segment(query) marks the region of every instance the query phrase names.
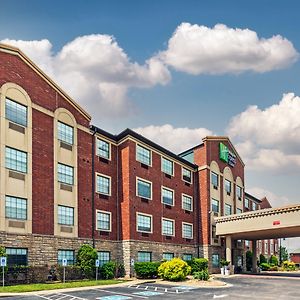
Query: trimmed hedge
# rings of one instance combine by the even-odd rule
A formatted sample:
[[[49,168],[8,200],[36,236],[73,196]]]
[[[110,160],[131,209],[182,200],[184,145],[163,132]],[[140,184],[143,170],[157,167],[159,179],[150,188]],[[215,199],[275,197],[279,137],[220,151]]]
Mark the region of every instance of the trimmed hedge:
[[[173,259],[165,262],[160,265],[158,269],[158,275],[163,279],[169,280],[172,281],[180,281],[185,280],[187,275],[191,274],[191,268],[186,262],[179,258],[175,258]]]
[[[134,265],[134,269],[136,273],[137,278],[146,279],[156,278],[158,275],[158,269],[160,265],[160,262],[136,262]]]
[[[191,268],[191,274],[193,274],[197,272],[202,272],[200,271],[207,270],[208,268],[208,259],[204,258],[193,258],[192,260],[187,262],[188,264]]]

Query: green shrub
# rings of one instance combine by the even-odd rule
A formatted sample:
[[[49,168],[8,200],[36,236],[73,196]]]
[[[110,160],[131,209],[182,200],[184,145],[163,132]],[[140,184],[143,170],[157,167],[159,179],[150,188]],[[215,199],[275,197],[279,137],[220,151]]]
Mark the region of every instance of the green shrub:
[[[158,275],[158,269],[160,265],[160,262],[137,262],[134,264],[134,268],[137,278],[141,278],[145,279],[152,278],[156,278]]]
[[[97,258],[97,252],[94,248],[87,244],[83,244],[78,251],[76,263],[81,269],[83,273],[86,278],[90,278],[94,277],[95,263],[95,262]]]
[[[188,264],[191,268],[191,274],[193,274],[200,271],[208,269],[208,259],[204,258],[193,258],[192,260],[187,262]]]
[[[163,279],[169,280],[172,281],[178,281],[185,280],[187,275],[189,275],[191,271],[191,268],[186,262],[179,258],[175,258],[171,260],[163,263],[159,266],[158,271],[158,275]]]
[[[266,257],[262,254],[260,254],[259,260],[260,264],[265,263],[267,263],[267,261]]]
[[[209,277],[210,277],[209,274],[208,270],[206,269],[202,270],[198,272],[195,272],[193,275],[194,279],[198,279],[204,281],[208,281]]]
[[[296,269],[295,263],[293,262],[288,261],[284,261],[283,264],[283,266],[284,270],[289,271],[295,271]]]
[[[277,265],[272,265],[274,264],[270,265],[269,271],[278,271],[278,269],[279,269]]]
[[[269,261],[269,263],[275,265],[273,266],[278,266],[278,259],[275,255],[271,255]]]
[[[230,262],[224,259],[221,259],[220,264],[222,267],[227,266],[231,263]]]
[[[118,263],[117,261],[116,266],[116,278],[120,278],[125,276],[126,274],[124,265],[122,263]]]
[[[100,275],[102,279],[111,279],[115,278],[117,265],[116,263],[111,261],[111,262],[104,263],[100,269]]]
[[[270,269],[270,265],[267,263],[262,263],[261,262],[260,267],[263,271],[268,271]]]

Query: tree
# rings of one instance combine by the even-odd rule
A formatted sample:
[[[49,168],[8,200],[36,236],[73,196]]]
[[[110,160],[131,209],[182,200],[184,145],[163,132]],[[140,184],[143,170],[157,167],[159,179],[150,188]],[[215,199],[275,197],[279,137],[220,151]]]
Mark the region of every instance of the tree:
[[[280,246],[279,249],[279,260],[281,264],[283,261],[287,261],[289,257],[288,251],[287,251],[286,247]]]
[[[94,274],[95,264],[95,262],[97,258],[97,251],[89,245],[87,244],[83,244],[80,248],[77,255],[77,264],[81,269],[84,274],[87,278],[92,278]]]

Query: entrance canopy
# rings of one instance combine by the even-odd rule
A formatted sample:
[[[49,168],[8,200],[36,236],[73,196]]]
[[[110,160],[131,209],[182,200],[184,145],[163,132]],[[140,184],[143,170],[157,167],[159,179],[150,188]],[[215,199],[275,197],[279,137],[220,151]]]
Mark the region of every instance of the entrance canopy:
[[[300,237],[300,204],[298,205],[289,206],[278,208],[264,209],[232,215],[216,218],[216,234],[219,236],[231,236],[232,239],[257,240],[296,237]]]

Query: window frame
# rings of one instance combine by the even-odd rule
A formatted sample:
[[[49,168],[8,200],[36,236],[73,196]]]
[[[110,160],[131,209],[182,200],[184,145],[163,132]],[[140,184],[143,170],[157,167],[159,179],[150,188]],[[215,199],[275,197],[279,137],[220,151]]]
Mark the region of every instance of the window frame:
[[[246,196],[244,199],[244,204],[245,208],[248,208],[249,210],[250,206],[250,201]]]
[[[232,205],[228,203],[224,203],[224,216],[232,215],[233,209],[232,211],[233,207]],[[230,207],[230,214],[226,214],[226,208],[227,208]]]
[[[57,120],[57,139],[62,142],[73,146],[75,141],[75,130],[74,126],[72,126],[66,123],[59,120]],[[67,127],[72,128],[72,143],[71,143],[68,141],[61,138],[60,139],[60,135],[59,124],[61,124]]]
[[[96,181],[95,185],[96,189],[96,193],[99,194],[107,196],[111,196],[112,182],[111,176],[106,175],[101,173],[96,172]],[[109,181],[109,192],[107,193],[102,192],[98,190],[98,177],[102,177],[108,179]]]
[[[102,138],[98,137],[96,137],[96,156],[106,159],[110,161],[111,159],[111,142],[108,141]],[[98,148],[98,141],[100,141],[108,144],[108,157],[104,156],[100,154],[99,155]]]
[[[161,219],[161,234],[164,236],[170,236],[175,237],[175,231],[176,229],[175,224],[175,220],[173,219],[171,219],[163,217]],[[164,227],[163,225],[164,221],[170,222],[174,225],[172,225],[172,229],[173,233],[171,234],[164,233]]]
[[[242,187],[241,187],[238,185],[236,185],[236,196],[239,201],[242,201],[243,196],[242,195]],[[238,195],[238,191],[240,191],[240,196]]]
[[[61,251],[68,252],[72,252],[73,254],[73,259],[71,264],[69,264],[69,261],[71,261],[67,259],[67,263],[68,267],[70,265],[75,265],[76,259],[75,250],[69,249],[58,249],[57,252],[57,261],[58,265],[62,265],[62,261],[61,259],[61,263],[59,257],[59,252]],[[68,258],[66,257],[62,257],[62,259],[65,258]]]
[[[219,174],[215,173],[217,172],[212,171],[211,172],[210,177],[211,175],[210,181],[211,179],[211,184],[213,187],[217,187],[218,189],[219,185]],[[213,175],[215,175],[217,179],[217,185],[214,185],[212,178],[213,178]]]
[[[182,222],[182,238],[188,239],[192,239],[194,238],[194,234],[193,229],[194,231],[193,225],[192,223],[184,222]],[[191,229],[192,236],[190,237],[184,236],[184,225],[188,225],[191,226],[192,230]]]
[[[230,180],[226,179],[224,179],[224,187],[227,195],[230,196],[232,193],[232,182]],[[227,190],[227,186],[226,183],[229,183],[230,189],[231,190]]]
[[[5,252],[7,256],[7,265],[10,266],[18,266],[25,265],[20,263],[15,264],[11,264],[11,262],[9,258],[10,255],[12,256],[12,255],[16,257],[19,256],[25,256],[24,254],[17,254],[18,250],[25,250],[26,254],[26,260],[25,266],[29,265],[28,264],[28,248],[11,247],[5,247]],[[9,254],[7,252],[8,248],[10,250],[16,250],[16,254]]]
[[[74,167],[63,163],[57,162],[57,179],[59,183],[65,184],[70,186],[74,186],[75,178],[75,173],[74,175],[75,171],[74,173],[75,168]],[[61,165],[65,167],[67,167],[71,169],[72,169],[72,183],[70,184],[69,182],[65,182],[61,180],[60,180],[59,176],[60,178],[59,174],[63,174],[63,176],[69,176],[71,175],[66,175],[64,172],[64,174],[59,172],[59,165]]]
[[[68,226],[74,226],[75,222],[75,211],[74,207],[72,207],[64,205],[58,204],[57,207],[57,220],[59,225]],[[60,223],[60,217],[59,219],[60,214],[59,213],[59,208],[62,207],[66,208],[71,209],[73,210],[73,214],[72,218],[73,220],[72,219],[72,224],[70,224]]]
[[[99,266],[101,267],[105,264],[111,261],[111,252],[109,251],[104,250],[101,250],[97,251],[97,259],[98,259],[100,264]],[[101,260],[99,256],[99,254],[102,254],[100,253],[105,254],[103,253],[108,254],[109,258],[109,260],[108,261],[104,260]],[[104,263],[101,263],[102,262]]]
[[[97,231],[112,232],[112,212],[108,211],[100,210],[96,210],[96,229]],[[104,214],[109,215],[109,229],[105,229],[101,228],[98,227],[98,213],[100,214]]]
[[[148,148],[138,143],[136,143],[136,161],[140,162],[141,163],[150,167],[152,166],[152,150],[151,150]],[[149,151],[149,164],[145,162],[140,160],[139,158],[138,160],[138,149],[141,148],[144,150]]]
[[[152,252],[150,251],[138,251],[137,256],[137,262],[152,262]],[[146,254],[146,253],[150,255],[149,256],[150,260],[140,260],[139,258],[139,254],[143,254],[141,253]]]
[[[163,258],[163,260],[168,261],[169,261],[175,258],[175,254],[171,252],[163,252],[162,256]],[[168,259],[164,257],[166,255],[170,255],[172,257]]]
[[[182,208],[183,210],[193,212],[193,197],[184,193],[182,193],[181,196]],[[191,209],[188,209],[184,208],[184,200],[183,202],[184,197],[189,198],[190,198],[191,202]]]
[[[187,261],[191,261],[193,258],[193,254],[189,253],[183,253],[182,256],[182,260]],[[184,255],[185,256],[188,256],[192,259],[185,259]]]
[[[237,207],[236,210],[236,214],[240,214],[243,213],[243,209]]]
[[[172,176],[174,176],[174,163],[173,161],[169,159],[164,156],[161,156],[161,171],[165,174]],[[163,161],[165,160],[172,163],[172,174],[169,173],[164,171],[163,168]]]
[[[211,198],[211,210],[212,212],[220,214],[220,201],[214,198]],[[213,201],[217,201],[218,203],[218,211],[214,211],[213,206]]]
[[[25,105],[20,103],[19,102],[8,97],[5,97],[4,112],[5,110],[5,119],[24,128],[27,128],[28,126],[28,106]],[[25,125],[21,123],[16,121],[17,120],[13,120],[7,117],[7,102],[6,102],[7,100],[15,103],[15,104],[25,108],[26,110],[26,125]]]
[[[140,177],[136,177],[136,196],[144,199],[152,200],[153,198],[153,183],[150,181],[144,179]],[[150,184],[150,198],[146,197],[143,196],[138,194],[138,181],[140,181]]]
[[[182,166],[181,169],[182,179],[183,181],[188,183],[191,184],[192,184],[193,180],[193,172],[189,169],[185,167]],[[190,181],[189,181],[185,179],[184,178],[184,170],[189,171],[190,173]]]
[[[212,257],[211,255],[212,259],[212,268],[219,268],[220,264],[220,255],[217,253],[212,253]],[[217,263],[218,261],[217,265],[213,263],[216,261],[212,258],[214,257],[217,257]]]
[[[10,147],[6,145],[5,148],[5,168],[12,171],[24,174],[27,174],[28,172],[28,152],[23,151],[12,147]],[[21,154],[25,154],[26,162],[26,169],[25,171],[18,169],[17,164],[17,162],[24,164],[24,162],[16,159],[14,160],[16,165],[16,168],[8,167],[8,163],[7,158],[8,160],[7,154],[7,150],[9,149],[15,151],[16,151],[16,158],[19,151]]]
[[[175,191],[172,189],[165,187],[166,186],[161,186],[161,203],[165,205],[174,206],[175,206]],[[172,193],[173,197],[173,199],[172,197],[173,202],[172,204],[166,203],[163,202],[163,190],[167,191]]]
[[[136,231],[141,233],[145,233],[152,234],[153,232],[153,215],[148,214],[140,212],[136,212]],[[139,214],[140,216],[149,217],[150,217],[150,231],[139,230],[138,219]]]
[[[14,196],[6,195],[5,196],[5,219],[17,220],[26,221],[28,218],[28,199]],[[17,204],[15,208],[16,212],[16,217],[12,217],[8,216],[7,215],[8,208],[7,203],[8,198],[14,199],[17,203],[17,200],[21,200],[25,201],[26,207],[26,213],[25,218],[22,218],[18,217],[18,209]],[[23,208],[18,208],[21,209]]]

